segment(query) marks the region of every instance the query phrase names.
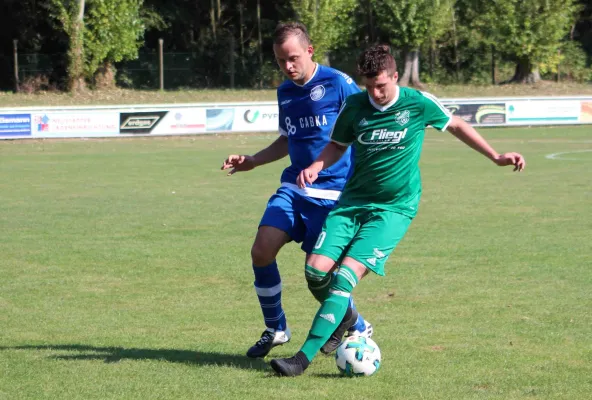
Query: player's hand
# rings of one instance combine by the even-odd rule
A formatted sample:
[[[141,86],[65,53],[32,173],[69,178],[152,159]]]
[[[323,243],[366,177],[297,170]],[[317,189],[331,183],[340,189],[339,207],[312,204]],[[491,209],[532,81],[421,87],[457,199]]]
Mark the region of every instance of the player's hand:
[[[257,166],[253,157],[248,155],[230,155],[223,163],[221,170],[226,170],[232,168],[230,172],[227,174],[228,176],[232,175],[237,172],[243,172],[248,171],[253,169]]]
[[[506,153],[498,155],[499,156],[493,160],[499,166],[503,166],[514,165],[514,171],[521,171],[525,169],[526,163],[524,158],[521,154],[513,152],[509,152],[511,153]]]
[[[301,188],[305,188],[307,184],[311,184],[317,180],[318,176],[318,172],[314,169],[309,167],[309,168],[302,170],[299,174],[296,181],[297,185]]]

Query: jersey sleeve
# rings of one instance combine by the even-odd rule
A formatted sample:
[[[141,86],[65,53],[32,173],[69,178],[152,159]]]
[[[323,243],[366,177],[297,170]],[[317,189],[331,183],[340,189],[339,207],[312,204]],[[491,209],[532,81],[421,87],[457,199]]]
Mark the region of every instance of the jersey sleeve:
[[[340,85],[340,99],[343,104],[347,97],[353,94],[359,93],[361,90],[353,80],[353,79],[344,73],[340,73],[340,80],[339,78]]]
[[[450,112],[441,104],[437,98],[430,94],[426,92],[420,92],[423,96],[424,111],[424,115],[425,125],[428,126],[429,125],[441,131],[446,130],[451,120],[452,116]]]
[[[347,102],[344,102],[333,127],[330,134],[331,141],[344,146],[349,146],[355,139],[355,133],[353,127],[353,122],[355,115],[356,108],[351,106]]]
[[[288,130],[285,121],[285,113],[281,104],[280,94],[279,89],[277,93],[278,111],[278,130],[280,135],[283,136],[288,136]]]

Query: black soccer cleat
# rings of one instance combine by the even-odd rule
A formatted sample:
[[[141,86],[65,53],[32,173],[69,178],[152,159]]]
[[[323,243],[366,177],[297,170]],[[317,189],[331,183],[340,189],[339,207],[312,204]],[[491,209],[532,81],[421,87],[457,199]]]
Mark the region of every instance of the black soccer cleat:
[[[287,327],[285,331],[277,331],[271,328],[267,328],[262,334],[260,339],[248,350],[246,355],[251,358],[263,358],[270,352],[273,347],[287,343],[290,340],[291,336],[290,330]]]
[[[342,321],[331,335],[325,344],[322,346],[321,351],[324,354],[329,354],[336,350],[339,346],[346,331],[354,325],[357,321],[358,317],[358,312],[354,309],[349,306]]]
[[[299,351],[296,355],[290,358],[275,359],[271,360],[270,364],[274,371],[280,376],[287,376],[291,377],[298,376],[304,373],[306,369],[310,364],[310,362],[302,351]]]

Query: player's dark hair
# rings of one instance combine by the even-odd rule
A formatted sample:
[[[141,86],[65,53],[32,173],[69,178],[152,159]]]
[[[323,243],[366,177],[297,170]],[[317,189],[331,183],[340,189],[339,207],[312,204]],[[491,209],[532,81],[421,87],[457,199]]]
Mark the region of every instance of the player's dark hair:
[[[386,45],[375,45],[365,50],[358,58],[357,65],[357,73],[361,76],[368,78],[374,78],[384,71],[390,76],[394,75],[397,69],[395,60],[390,51],[390,47]]]
[[[307,47],[312,43],[306,27],[304,24],[297,22],[287,22],[278,24],[273,35],[274,44],[281,45],[288,40],[291,36],[297,36],[302,44]]]

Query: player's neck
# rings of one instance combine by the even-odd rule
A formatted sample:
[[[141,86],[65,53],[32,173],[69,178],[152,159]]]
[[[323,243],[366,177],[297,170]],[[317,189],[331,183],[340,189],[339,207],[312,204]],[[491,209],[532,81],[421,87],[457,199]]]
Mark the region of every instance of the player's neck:
[[[392,106],[398,101],[399,97],[400,90],[398,85],[396,85],[394,93],[392,97],[387,102],[382,105],[375,102],[369,94],[368,96],[369,100],[373,107],[374,107],[380,111],[384,111],[391,107]]]
[[[293,81],[296,85],[301,86],[305,86],[314,76],[316,72],[318,67],[318,63],[314,62],[309,70],[305,75],[303,79],[299,80],[295,80]]]

